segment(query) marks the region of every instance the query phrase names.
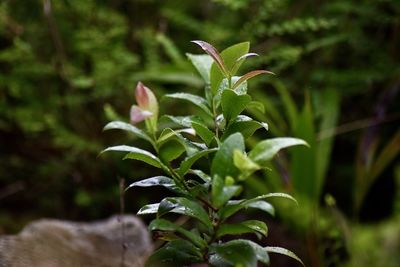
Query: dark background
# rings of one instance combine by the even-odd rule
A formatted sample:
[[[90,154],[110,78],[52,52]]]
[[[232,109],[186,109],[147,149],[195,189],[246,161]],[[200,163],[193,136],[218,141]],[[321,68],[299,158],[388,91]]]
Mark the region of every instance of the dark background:
[[[365,266],[400,266],[400,167],[399,163],[400,79],[400,1],[338,0],[327,1],[253,0],[156,1],[152,0],[91,0],[29,1],[3,0],[0,4],[0,233],[16,233],[30,220],[47,217],[84,221],[103,218],[119,212],[119,180],[124,177],[127,183],[153,174],[153,170],[141,163],[121,161],[118,155],[98,156],[100,151],[109,145],[126,143],[141,146],[140,142],[120,132],[102,132],[102,127],[110,120],[119,119],[127,121],[130,107],[134,102],[134,88],[139,79],[151,87],[159,98],[167,92],[185,91],[200,94],[203,84],[186,59],[185,52],[201,53],[191,40],[206,40],[221,50],[238,42],[251,41],[251,51],[261,55],[244,64],[245,69],[267,69],[277,73],[277,78],[262,77],[250,82],[250,94],[264,102],[266,115],[259,115],[269,123],[271,130],[267,136],[294,136],[304,138],[318,148],[323,142],[328,150],[323,154],[310,152],[304,157],[291,153],[283,156],[275,162],[277,177],[259,177],[249,184],[246,195],[269,191],[284,191],[295,194],[300,200],[299,211],[292,213],[293,208],[277,202],[278,216],[271,223],[269,244],[280,244],[299,252],[308,266]],[[126,193],[126,210],[132,214],[145,203],[155,202],[168,192],[159,189],[151,191],[138,189]],[[161,104],[164,112],[178,114],[197,111],[166,101]],[[293,122],[286,114],[290,105],[282,99],[284,94],[289,95],[299,114]],[[309,192],[306,185],[313,178],[310,168],[322,169],[321,174],[315,176],[317,186]],[[278,266],[291,266],[295,262],[273,258]],[[254,138],[266,138],[260,133]],[[329,128],[321,126],[325,120]]]

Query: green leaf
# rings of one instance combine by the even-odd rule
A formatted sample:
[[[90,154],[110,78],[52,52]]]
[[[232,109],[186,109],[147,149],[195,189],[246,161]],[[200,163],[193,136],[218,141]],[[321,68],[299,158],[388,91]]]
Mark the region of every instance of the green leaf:
[[[297,145],[303,145],[308,146],[306,142],[303,140],[295,138],[272,138],[259,143],[251,150],[249,154],[249,158],[261,165],[265,164],[275,156],[281,149]]]
[[[253,208],[261,210],[266,212],[272,215],[273,216],[275,212],[273,206],[269,203],[265,201],[261,200],[254,200],[250,201],[244,200],[230,200],[227,205],[222,208],[219,212],[220,217],[224,220],[231,216],[237,212],[242,209]]]
[[[247,94],[247,82],[242,83],[241,85],[234,90],[230,89],[229,86],[228,79],[226,78],[224,78],[220,84],[220,85],[216,93],[213,98],[213,100],[215,107],[219,107],[221,103],[221,101],[222,93],[226,90],[230,90],[234,91],[237,95],[243,95]],[[230,78],[232,82],[233,83],[239,79],[241,77],[234,76]]]
[[[221,140],[223,140],[227,137],[234,133],[239,132],[242,134],[245,140],[253,135],[255,131],[261,128],[268,130],[268,124],[266,123],[256,121],[247,116],[241,115],[240,115],[233,121],[232,121],[225,131],[221,138]]]
[[[137,215],[143,215],[152,214],[156,214],[158,211],[160,203],[157,203],[153,204],[148,204],[142,207],[137,213]]]
[[[208,115],[212,117],[213,117],[213,115],[209,107],[208,106],[207,101],[203,98],[199,96],[186,93],[176,93],[172,94],[168,94],[163,97],[170,98],[179,99],[188,101],[195,105],[201,109]]]
[[[218,244],[213,244],[210,248],[209,264],[217,267],[230,265],[228,266],[257,267],[257,256],[252,246],[246,242],[242,242],[241,240],[234,240],[226,243]]]
[[[150,231],[154,231],[158,230],[163,231],[170,231],[179,233],[186,237],[188,240],[196,246],[200,248],[204,248],[208,245],[207,244],[200,236],[181,227],[167,220],[163,219],[155,219],[150,223],[149,228]]]
[[[239,180],[244,180],[256,171],[260,169],[261,169],[261,167],[250,159],[249,159],[245,153],[238,150],[235,150],[233,159],[234,161],[234,165],[241,171],[241,175],[239,176]]]
[[[106,149],[101,152],[102,153],[110,151],[126,152],[130,152],[122,159],[133,159],[145,162],[146,163],[155,167],[159,168],[163,167],[161,162],[156,156],[149,152],[145,150],[130,146],[122,145],[119,146],[115,146],[106,148]]]
[[[249,240],[238,239],[237,241],[243,243],[245,243],[251,246],[256,254],[258,261],[268,265],[270,261],[269,258],[269,256],[265,249],[261,246],[254,242]]]
[[[221,56],[225,63],[226,67],[230,70],[234,67],[236,67],[231,71],[231,76],[234,76],[236,72],[240,67],[243,62],[244,56],[249,53],[250,43],[248,42],[243,42],[231,46],[227,48],[221,52]]]
[[[192,217],[198,220],[208,227],[212,229],[212,224],[209,218],[207,213],[204,209],[200,204],[196,202],[183,197],[170,197],[163,199],[161,203],[160,204],[167,206],[173,207],[169,212],[185,215],[191,217]]]
[[[280,197],[289,199],[293,201],[297,206],[298,204],[295,198],[287,194],[283,193],[270,193],[266,194],[250,199],[246,200],[241,200],[229,201],[227,205],[221,209],[218,213],[219,213],[220,217],[226,219],[240,210],[244,208],[248,208],[249,207],[258,209],[263,210],[272,215],[274,215],[274,208],[267,202],[262,200],[275,197]]]
[[[185,146],[183,145],[179,142],[175,140],[172,140],[162,145],[159,151],[159,156],[162,161],[162,162],[167,163],[177,158],[185,152]]]
[[[239,80],[235,82],[232,88],[233,89],[237,88],[239,85],[251,78],[261,74],[273,74],[274,76],[274,73],[269,71],[263,70],[256,70],[249,72],[242,76]]]
[[[206,84],[210,84],[210,71],[213,61],[212,57],[208,55],[197,55],[186,53],[187,56],[199,73],[205,82]]]
[[[197,118],[194,116],[178,116],[164,115],[163,118],[167,118],[168,119],[174,123],[181,126],[189,128],[191,125],[192,121],[193,121]]]
[[[235,75],[238,70],[240,66],[244,61],[246,59],[250,57],[259,56],[258,54],[254,53],[246,53],[238,58],[230,70],[230,73],[233,75]]]
[[[181,192],[181,190],[176,186],[175,182],[171,178],[164,176],[157,176],[145,179],[133,183],[128,186],[126,190],[127,190],[133,187],[144,187],[161,186],[171,190],[172,191],[177,192]]]
[[[183,196],[187,196],[187,194],[184,190],[180,188],[174,180],[168,177],[162,176],[156,176],[150,178],[144,179],[133,183],[128,186],[125,190],[127,190],[133,187],[144,187],[161,186],[166,188],[178,194]],[[158,208],[158,205],[154,212],[155,213],[156,213]],[[147,210],[145,209],[149,208],[145,206],[143,210]]]
[[[209,146],[209,145],[215,136],[213,132],[207,128],[204,124],[196,122],[192,122],[192,124],[191,124],[193,128],[196,132],[196,136],[197,135],[204,141],[207,146]]]
[[[263,103],[259,101],[252,101],[247,105],[246,109],[253,109],[258,111],[262,113],[265,113],[265,107]]]
[[[235,133],[228,137],[222,144],[220,148],[216,154],[212,162],[211,169],[211,176],[219,175],[223,180],[227,176],[238,177],[239,171],[235,166],[233,162],[233,154],[234,150],[244,151],[245,149],[244,141],[243,136],[239,133]]]
[[[178,170],[178,174],[182,176],[186,174],[193,164],[199,159],[209,154],[210,153],[215,152],[219,149],[215,148],[212,148],[214,149],[201,150],[189,156],[183,161],[182,161],[180,166]]]
[[[247,104],[251,102],[251,97],[248,95],[239,95],[232,90],[227,89],[222,92],[221,99],[221,105],[224,117],[228,122],[235,118],[246,108]]]
[[[241,60],[237,63],[237,59],[249,52],[249,46],[250,46],[249,42],[244,42],[232,46],[228,48],[221,52],[221,56],[224,62],[227,69],[232,71],[231,76],[234,76],[234,73],[238,70],[240,66],[243,61]],[[210,76],[211,90],[213,95],[216,95],[219,87],[224,77],[224,75],[220,71],[218,66],[214,63],[211,67]],[[235,69],[231,69],[235,66]]]
[[[225,235],[239,235],[247,233],[253,233],[260,234],[266,236],[268,235],[268,229],[267,225],[263,222],[256,220],[249,220],[238,223],[232,224],[222,224],[218,229],[217,234],[217,238],[219,238]]]
[[[269,214],[273,216],[275,215],[275,210],[273,206],[269,203],[265,201],[261,200],[257,201],[251,202],[250,203],[246,203],[244,204],[246,208],[253,208],[261,210],[268,213]]]
[[[218,208],[224,205],[227,201],[240,192],[241,188],[240,186],[230,185],[225,185],[224,179],[217,175],[216,174],[213,178],[212,185],[212,189],[211,193],[212,197],[212,202],[214,206]]]
[[[144,267],[171,267],[193,265],[191,264],[202,262],[202,256],[198,248],[197,249],[194,245],[187,241],[182,239],[174,240],[169,242],[164,246],[153,253],[147,261]]]
[[[185,149],[187,154],[191,155],[195,153],[200,149],[203,147],[199,147],[189,140],[181,135],[178,131],[175,131],[169,128],[165,128],[162,132],[160,136],[157,141],[158,145],[160,146],[164,144],[173,140],[174,140],[180,143]]]
[[[269,198],[278,197],[289,199],[293,201],[297,206],[298,204],[297,200],[290,195],[285,193],[269,193],[267,194],[261,195],[249,200],[246,200],[247,203],[250,203],[255,201]]]
[[[109,123],[103,128],[104,132],[105,130],[118,129],[124,130],[130,132],[134,134],[138,137],[148,141],[153,144],[153,140],[143,131],[136,127],[128,123],[127,123],[120,121],[114,121]]]
[[[287,249],[280,247],[272,247],[269,246],[265,247],[265,249],[268,253],[273,252],[271,253],[276,253],[285,255],[294,259],[301,263],[304,267],[305,266],[304,264],[298,256],[291,251]]]
[[[205,183],[210,183],[211,181],[211,177],[202,171],[200,170],[189,170],[189,173],[193,174],[197,176],[202,179]]]

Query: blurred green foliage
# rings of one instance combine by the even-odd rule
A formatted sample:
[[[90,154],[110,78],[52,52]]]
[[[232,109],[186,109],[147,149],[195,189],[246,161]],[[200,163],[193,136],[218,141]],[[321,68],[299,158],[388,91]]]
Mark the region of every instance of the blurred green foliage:
[[[158,96],[171,91],[199,91],[202,87],[201,80],[186,62],[183,51],[196,52],[188,41],[199,39],[209,41],[218,48],[247,40],[253,44],[253,51],[263,56],[249,59],[243,69],[267,69],[277,73],[278,78],[260,77],[251,82],[251,95],[266,104],[266,115],[258,114],[269,123],[271,135],[289,135],[303,138],[314,145],[305,158],[295,153],[283,154],[273,167],[274,171],[254,180],[253,188],[260,190],[277,190],[281,188],[304,196],[304,204],[304,218],[310,218],[309,210],[318,210],[320,226],[311,225],[306,221],[284,221],[295,229],[299,227],[322,229],[321,233],[338,232],[337,218],[351,218],[354,222],[398,220],[398,189],[395,185],[395,168],[399,165],[398,144],[400,73],[400,2],[393,0],[328,1],[250,0],[161,1],[149,0],[120,0],[110,1],[92,0],[28,1],[4,0],[0,2],[0,210],[1,231],[14,231],[26,220],[46,216],[75,219],[90,219],[118,212],[118,177],[129,179],[140,178],[149,173],[142,164],[135,165],[133,173],[127,165],[113,158],[96,159],[101,148],[123,138],[115,133],[102,134],[102,127],[108,120],[128,118],[129,108],[133,101],[133,87],[140,78],[155,89]],[[148,196],[139,191],[135,197],[127,193],[127,209],[131,211],[145,203]],[[324,208],[327,193],[332,196],[336,213]],[[338,239],[352,254],[363,248],[350,249],[342,229]],[[165,102],[165,110],[173,108],[177,113],[184,114],[188,106],[176,108]],[[332,240],[326,235],[318,240],[328,243]],[[281,218],[291,215],[283,208]],[[273,173],[284,173],[284,181]],[[354,246],[365,242],[353,242]]]

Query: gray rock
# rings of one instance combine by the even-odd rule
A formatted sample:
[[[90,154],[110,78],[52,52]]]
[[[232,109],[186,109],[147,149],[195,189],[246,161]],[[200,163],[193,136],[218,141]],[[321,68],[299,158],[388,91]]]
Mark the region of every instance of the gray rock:
[[[33,222],[26,226],[18,235],[12,236],[0,236],[0,267],[105,267],[139,267],[144,266],[145,261],[152,251],[152,246],[151,239],[145,226],[136,216],[114,216],[107,220],[90,223],[78,223],[66,221],[45,219]],[[124,223],[124,235],[122,228],[122,220]]]

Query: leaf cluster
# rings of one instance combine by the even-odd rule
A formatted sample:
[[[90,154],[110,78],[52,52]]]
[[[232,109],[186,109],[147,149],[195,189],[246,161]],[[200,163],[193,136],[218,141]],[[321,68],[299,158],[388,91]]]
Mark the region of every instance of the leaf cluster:
[[[159,239],[166,241],[166,244],[156,251],[147,262],[147,266],[181,266],[196,263],[206,262],[213,266],[257,266],[257,262],[269,263],[268,252],[282,253],[301,261],[291,252],[282,248],[270,247],[263,247],[254,242],[242,239],[226,242],[222,242],[224,236],[235,236],[251,233],[260,238],[268,236],[268,228],[264,221],[256,220],[249,220],[233,223],[228,219],[242,209],[254,208],[274,216],[274,208],[267,200],[273,197],[282,197],[297,201],[289,195],[282,193],[271,193],[248,199],[241,199],[240,194],[243,189],[243,181],[251,178],[256,171],[264,169],[272,158],[283,148],[299,145],[308,145],[305,141],[295,138],[275,138],[263,140],[247,152],[245,142],[258,129],[268,130],[267,124],[242,114],[248,107],[263,106],[248,94],[247,80],[261,74],[273,74],[265,70],[254,70],[237,77],[238,70],[245,59],[258,55],[249,51],[249,43],[245,42],[231,46],[220,53],[211,45],[203,41],[192,41],[205,51],[205,55],[187,54],[189,58],[205,82],[205,93],[204,97],[187,93],[166,94],[164,98],[173,100],[186,101],[203,111],[201,116],[182,116],[164,115],[163,119],[169,120],[175,127],[160,127],[158,123],[158,102],[151,90],[139,82],[136,89],[136,99],[138,106],[134,105],[131,110],[131,124],[119,121],[111,122],[105,126],[105,130],[121,129],[132,133],[150,144],[153,150],[149,151],[133,146],[122,145],[109,147],[102,152],[117,151],[125,153],[124,159],[139,160],[163,171],[165,175],[146,178],[133,183],[127,188],[162,186],[175,193],[176,197],[166,197],[159,202],[145,205],[138,211],[139,215],[153,214],[157,217],[149,224],[149,230]],[[193,219],[192,223],[181,224],[171,221],[169,214],[183,215]],[[145,129],[140,129],[136,124],[141,120],[145,120]],[[206,167],[200,168],[197,162],[203,160],[207,162]]]

